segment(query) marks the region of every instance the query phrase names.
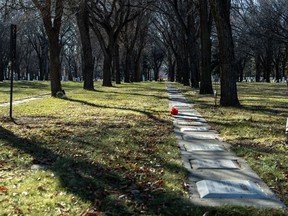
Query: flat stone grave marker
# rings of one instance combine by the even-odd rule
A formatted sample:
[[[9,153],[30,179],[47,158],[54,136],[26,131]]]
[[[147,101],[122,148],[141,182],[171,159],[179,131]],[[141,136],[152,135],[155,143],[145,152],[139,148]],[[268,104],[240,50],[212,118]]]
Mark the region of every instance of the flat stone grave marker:
[[[199,118],[200,117],[188,116],[176,115],[173,117],[180,119],[185,119],[194,120],[198,120]]]
[[[188,151],[225,151],[225,150],[221,145],[215,144],[193,144],[187,145],[189,144],[184,144],[184,148]]]
[[[173,103],[170,105],[176,108],[187,108],[191,107],[190,104],[186,103]]]
[[[194,117],[203,118],[203,116],[202,116],[199,114],[198,114],[191,112],[183,112],[183,111],[177,115],[179,116],[190,117]]]
[[[186,102],[188,101],[184,98],[174,97],[169,98],[170,101],[175,101],[182,102]]]
[[[179,94],[179,91],[175,90],[171,90],[170,89],[169,94]]]
[[[180,130],[180,132],[189,132],[187,133],[192,132],[205,132],[209,131],[209,129],[204,127],[181,127]]]
[[[219,134],[216,133],[212,131],[203,132],[199,132],[197,131],[195,132],[190,132],[185,134],[184,131],[182,134],[183,140],[188,141],[193,141],[198,139],[203,140],[215,140],[217,138]]]
[[[184,126],[207,126],[207,124],[202,122],[188,121],[177,121],[176,120],[175,125]]]
[[[224,159],[218,160],[207,160],[202,159],[200,160],[194,159],[196,160],[190,160],[191,167],[197,169],[240,169],[240,167],[238,166],[236,161],[230,160],[222,160]]]
[[[199,192],[201,198],[222,198],[243,199],[254,199],[265,198],[269,197],[253,182],[248,180],[202,180],[196,183],[198,192]]]

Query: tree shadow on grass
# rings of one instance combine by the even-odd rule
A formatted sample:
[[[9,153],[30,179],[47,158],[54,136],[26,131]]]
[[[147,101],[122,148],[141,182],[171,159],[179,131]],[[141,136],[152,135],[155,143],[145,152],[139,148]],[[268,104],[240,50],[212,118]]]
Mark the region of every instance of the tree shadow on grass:
[[[150,215],[176,215],[182,210],[181,215],[199,215],[203,214],[203,209],[194,208],[186,199],[172,191],[161,192],[157,191],[154,192],[147,190],[137,183],[137,179],[131,175],[127,175],[126,170],[112,168],[108,165],[99,164],[84,158],[75,157],[64,153],[60,153],[54,150],[45,147],[45,143],[38,142],[34,143],[29,139],[19,137],[10,131],[0,126],[0,131],[1,139],[8,145],[26,153],[33,157],[33,163],[37,163],[46,165],[48,170],[52,171],[59,180],[60,184],[67,192],[75,195],[83,200],[91,203],[91,207],[99,211],[105,212],[109,215],[140,215],[144,212]],[[123,201],[118,196],[127,197],[134,202],[134,206],[138,206],[138,209],[133,209]],[[163,165],[172,172],[184,168],[177,165],[168,163]]]
[[[138,109],[130,108],[121,107],[117,106],[112,106],[100,105],[93,103],[82,100],[74,99],[70,98],[66,98],[63,100],[69,100],[67,101],[74,102],[81,103],[81,104],[89,106],[98,108],[115,109],[128,111],[132,111],[135,112],[140,113],[148,117],[149,118],[161,123],[171,123],[168,121],[164,120],[160,118],[158,118],[149,112]]]

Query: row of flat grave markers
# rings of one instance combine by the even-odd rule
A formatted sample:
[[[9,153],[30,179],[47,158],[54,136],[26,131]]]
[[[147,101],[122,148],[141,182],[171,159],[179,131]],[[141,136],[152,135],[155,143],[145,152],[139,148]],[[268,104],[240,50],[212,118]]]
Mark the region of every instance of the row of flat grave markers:
[[[219,140],[218,132],[211,130],[205,119],[188,103],[184,96],[179,93],[175,87],[168,85],[169,103],[169,108],[176,107],[179,111],[178,115],[173,115],[173,124],[178,144],[181,150],[183,165],[189,170],[189,187],[191,200],[195,205],[210,206],[237,205],[270,208],[284,208],[285,206],[274,194],[260,178],[248,165],[244,159],[235,156],[230,150],[230,145]]]

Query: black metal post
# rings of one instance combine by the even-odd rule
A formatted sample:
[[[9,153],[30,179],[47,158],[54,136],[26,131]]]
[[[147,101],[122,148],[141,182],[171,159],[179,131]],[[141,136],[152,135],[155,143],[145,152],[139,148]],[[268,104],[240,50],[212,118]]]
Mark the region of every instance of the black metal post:
[[[10,80],[11,80],[10,83],[10,119],[13,120],[13,81],[15,68],[16,56],[16,34],[17,28],[16,30],[16,25],[12,24],[11,23],[11,28],[10,45]]]

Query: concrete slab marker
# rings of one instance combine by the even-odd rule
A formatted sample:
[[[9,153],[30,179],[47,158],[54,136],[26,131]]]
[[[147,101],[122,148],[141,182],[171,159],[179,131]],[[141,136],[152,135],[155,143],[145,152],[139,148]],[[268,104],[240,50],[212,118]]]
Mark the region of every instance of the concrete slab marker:
[[[184,144],[184,148],[188,151],[192,151],[190,152],[197,151],[225,151],[225,149],[221,146],[217,144],[195,144],[187,145],[189,144]]]
[[[229,160],[209,160],[199,159],[201,160],[194,159],[196,160],[190,160],[191,167],[194,169],[240,169],[240,168],[237,163],[237,161]]]
[[[204,127],[181,127],[180,130],[180,132],[205,132],[209,131],[209,129]]]
[[[208,124],[207,123],[192,121],[174,121],[174,126],[207,126],[208,128]]]
[[[207,131],[209,132],[188,132],[186,133],[182,132],[182,134],[183,140],[188,141],[201,140],[206,140],[210,139],[215,140],[217,137],[218,139],[218,134],[213,132]]]
[[[266,194],[262,191],[260,187],[257,186],[254,182],[246,180],[232,180],[228,181],[212,180],[203,180],[196,183],[197,187],[197,189],[201,198],[218,198],[249,199],[255,199],[268,198]]]

